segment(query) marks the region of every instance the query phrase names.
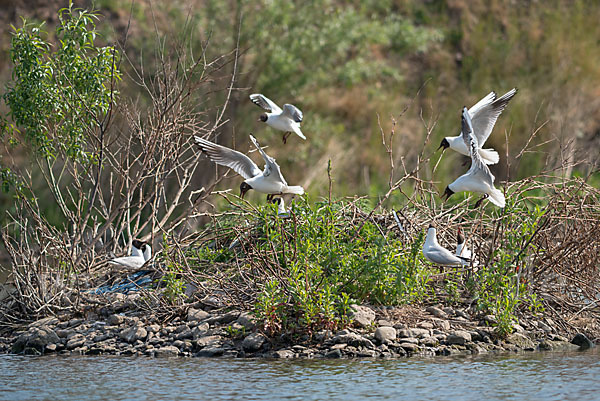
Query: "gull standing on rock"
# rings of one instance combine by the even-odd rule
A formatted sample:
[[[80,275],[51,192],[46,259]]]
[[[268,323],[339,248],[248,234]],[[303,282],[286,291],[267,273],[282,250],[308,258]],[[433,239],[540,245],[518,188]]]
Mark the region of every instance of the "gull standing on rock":
[[[275,129],[285,132],[283,139],[283,143],[285,144],[289,135],[293,132],[306,141],[306,138],[299,127],[303,119],[303,114],[296,106],[289,104],[284,104],[283,110],[276,104],[262,94],[251,94],[250,98],[252,102],[268,111],[260,115],[259,120],[265,123]]]
[[[142,241],[136,239],[132,241],[131,254],[130,256],[127,256],[115,258],[109,261],[109,263],[117,266],[129,268],[139,268],[143,266],[147,261],[151,259],[152,255],[151,249],[150,245]]]
[[[438,265],[447,266],[461,266],[465,263],[470,263],[469,259],[465,257],[455,255],[450,251],[439,244],[436,237],[436,228],[431,224],[428,229],[422,252],[426,259]]]
[[[289,186],[282,175],[279,166],[274,159],[266,154],[260,146],[257,140],[250,134],[250,139],[262,156],[265,162],[265,166],[263,171],[247,156],[242,153],[232,149],[219,145],[196,136],[194,137],[201,150],[214,162],[232,169],[245,179],[240,185],[240,195],[242,199],[248,190],[253,189],[262,193],[268,194],[267,199],[269,202],[273,197],[273,195],[290,194],[295,194],[300,195],[304,194],[304,188],[300,186]]]
[[[484,197],[477,202],[475,206],[478,207],[481,201],[488,197],[492,203],[502,208],[505,206],[505,198],[503,193],[494,187],[494,177],[488,167],[483,161],[478,151],[479,147],[470,116],[466,107],[464,106],[462,116],[462,136],[466,146],[470,150],[471,162],[471,166],[468,171],[446,187],[445,192],[442,197],[446,196],[447,201],[453,193],[465,191],[484,193]]]
[[[499,98],[496,98],[496,93],[492,91],[486,96],[468,110],[469,115],[471,118],[478,144],[478,151],[481,158],[485,164],[496,164],[499,160],[499,154],[493,149],[481,149],[490,135],[493,128],[498,118],[509,102],[517,93],[517,89],[514,88]],[[470,152],[461,135],[453,137],[445,137],[440,144],[440,148],[448,149],[448,147],[463,155],[468,156]]]

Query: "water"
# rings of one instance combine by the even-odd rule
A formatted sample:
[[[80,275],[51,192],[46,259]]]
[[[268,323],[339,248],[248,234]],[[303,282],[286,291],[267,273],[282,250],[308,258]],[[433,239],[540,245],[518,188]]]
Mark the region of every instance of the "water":
[[[387,360],[297,360],[185,359],[164,359],[113,357],[62,357],[58,356],[32,357],[0,355],[0,400],[221,400],[363,400],[367,399],[404,400],[587,400],[600,399],[600,352],[594,350],[585,352],[557,353],[536,353],[498,357],[478,357]]]

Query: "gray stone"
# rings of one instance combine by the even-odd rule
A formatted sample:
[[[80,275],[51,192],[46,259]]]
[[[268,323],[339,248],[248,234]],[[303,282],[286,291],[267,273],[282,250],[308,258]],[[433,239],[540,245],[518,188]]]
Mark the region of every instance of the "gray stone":
[[[394,340],[396,337],[396,331],[397,330],[392,327],[387,326],[384,326],[377,328],[374,334],[375,338],[380,342],[384,342],[390,340]]]
[[[425,346],[432,347],[436,346],[438,345],[438,341],[437,338],[433,337],[430,337],[420,340],[420,344]],[[404,342],[407,339],[403,339]]]
[[[153,352],[155,357],[175,357],[179,355],[180,351],[178,348],[172,345],[168,345],[170,346],[159,347],[161,348],[156,348]]]
[[[33,327],[26,332],[19,335],[14,343],[12,347],[12,352],[17,353],[36,353],[40,354],[44,352],[45,348],[48,344],[54,344],[60,342],[60,340],[56,333],[50,328],[46,326],[40,327]]]
[[[242,326],[247,330],[253,330],[255,326],[254,319],[254,318],[251,314],[247,313],[241,313],[237,319],[236,322]]]
[[[320,342],[324,341],[332,336],[332,334],[331,330],[322,330],[316,333],[315,332],[314,339],[319,342]]]
[[[67,349],[72,350],[76,348],[80,347],[86,342],[86,338],[81,334],[78,333],[70,338],[67,343],[66,346]]]
[[[262,333],[253,333],[245,337],[242,343],[242,348],[247,351],[253,352],[259,350],[267,339]]]
[[[409,329],[403,329],[398,331],[398,337],[402,338],[407,337],[425,338],[430,336],[430,334],[429,330],[420,328],[411,328]]]
[[[434,319],[433,322],[433,324],[435,327],[444,331],[449,331],[451,327],[449,321],[441,319]]]
[[[380,326],[393,326],[393,324],[387,320],[381,319],[377,321],[377,324]]]
[[[211,345],[216,345],[221,343],[222,337],[217,335],[212,335],[210,336],[205,336],[201,337],[196,340],[195,341],[196,345],[201,348],[204,347]]]
[[[117,326],[123,323],[125,319],[125,317],[121,315],[115,314],[111,315],[110,315],[108,319],[108,322],[110,325]]]
[[[341,358],[342,356],[343,355],[341,350],[339,349],[334,349],[336,350],[332,350],[328,351],[325,355],[325,358]]]
[[[340,344],[335,344],[329,348],[332,350],[337,349],[341,349],[340,350],[345,348],[348,347],[348,344],[344,343],[338,343]]]
[[[506,338],[506,342],[514,345],[521,349],[530,350],[535,350],[536,346],[533,341],[524,335],[520,333],[512,333]]]
[[[439,318],[445,319],[449,316],[446,313],[439,308],[434,306],[430,306],[426,308],[426,311],[432,315]]]
[[[430,330],[434,328],[434,326],[432,322],[424,321],[417,323],[417,327],[420,328]]]
[[[581,333],[577,333],[573,339],[571,340],[571,344],[574,344],[580,347],[580,349],[588,349],[594,347],[594,344],[585,334]]]
[[[417,344],[410,343],[406,342],[403,342],[399,344],[400,347],[406,351],[412,353],[418,351],[419,348]]]
[[[57,329],[56,332],[57,336],[61,338],[68,338],[75,334],[75,331],[71,329]]]
[[[446,341],[450,344],[463,345],[467,342],[469,342],[472,340],[471,336],[468,332],[461,330],[456,330],[447,336]]]
[[[130,343],[132,343],[138,340],[144,340],[147,336],[147,332],[144,327],[139,326],[135,326],[130,328],[122,330],[119,334],[120,338]]]
[[[226,350],[224,348],[214,345],[209,346],[204,348],[196,354],[196,356],[201,357],[212,357],[219,356],[223,355]]]
[[[376,316],[374,311],[368,307],[354,304],[350,305],[352,311],[351,316],[354,322],[361,327],[366,327],[371,325],[374,321]]]
[[[349,332],[351,333],[345,334],[339,334],[332,338],[332,341],[337,344],[343,343],[358,347],[361,346],[365,346],[369,348],[375,348],[374,344],[369,340],[358,334]]]
[[[210,327],[208,323],[206,322],[201,324],[200,324],[193,329],[192,332],[192,338],[195,340],[206,335]]]
[[[146,326],[146,331],[149,333],[158,333],[160,330],[160,325],[156,324],[151,324],[153,325]]]
[[[294,358],[295,354],[293,351],[286,349],[282,350],[279,350],[274,352],[273,355],[275,358],[287,359],[288,358]]]
[[[361,357],[373,358],[374,357],[378,354],[377,353],[375,350],[360,350],[356,355],[356,356]]]
[[[57,345],[55,344],[49,344],[45,346],[45,351],[48,352],[55,352],[57,349]]]
[[[199,309],[190,308],[188,311],[187,320],[188,322],[201,321],[209,318],[211,315],[203,310]]]

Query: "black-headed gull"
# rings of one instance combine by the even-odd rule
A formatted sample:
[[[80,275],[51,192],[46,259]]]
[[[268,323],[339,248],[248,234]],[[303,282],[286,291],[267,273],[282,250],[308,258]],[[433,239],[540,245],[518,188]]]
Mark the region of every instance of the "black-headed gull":
[[[458,228],[457,239],[456,254],[457,256],[466,258],[470,260],[473,259],[471,250],[466,246],[466,240],[462,234],[460,226]],[[463,261],[463,265],[469,265],[472,264],[466,261]],[[472,261],[474,267],[479,264],[475,261]]]
[[[478,150],[482,160],[488,165],[498,163],[499,159],[498,153],[493,149],[481,149],[490,135],[495,124],[498,118],[509,102],[517,93],[517,89],[513,88],[498,99],[495,92],[491,92],[468,110],[469,114],[471,118],[478,144]],[[463,155],[469,156],[469,151],[461,135],[453,137],[446,137],[441,141],[440,148],[448,149],[448,147]]]
[[[245,179],[240,185],[240,195],[242,199],[248,190],[253,189],[262,193],[268,194],[267,200],[270,201],[273,195],[279,195],[287,193],[300,195],[304,194],[304,188],[300,186],[289,186],[282,175],[279,166],[274,159],[266,154],[260,146],[257,140],[251,135],[249,135],[252,142],[262,156],[265,162],[265,166],[263,171],[247,156],[242,153],[232,149],[219,145],[196,136],[194,137],[196,142],[204,153],[215,163],[231,168]]]
[[[489,198],[492,203],[502,208],[505,206],[505,198],[503,193],[494,187],[494,177],[488,167],[483,161],[478,151],[479,147],[472,122],[467,108],[464,106],[462,116],[462,136],[466,146],[470,150],[471,166],[468,171],[446,187],[444,195],[442,197],[446,196],[446,201],[453,193],[465,191],[483,193],[485,198]]]
[[[286,143],[288,136],[293,132],[306,141],[306,138],[299,127],[303,119],[303,114],[296,106],[289,104],[284,104],[283,109],[262,94],[251,94],[250,98],[252,102],[266,110],[267,110],[267,113],[261,114],[258,121],[266,122],[265,123],[275,129],[284,131],[283,142]]]
[[[450,251],[439,244],[436,237],[436,228],[431,224],[428,229],[422,252],[426,259],[438,265],[447,266],[461,266],[465,263],[471,262],[468,258],[455,255]]]
[[[109,261],[109,263],[118,266],[129,268],[139,268],[143,266],[147,261],[151,259],[152,255],[151,246],[144,242],[136,239],[132,241],[131,254],[130,256],[127,256],[115,258]]]
[[[286,211],[284,199],[281,197],[277,197],[272,199],[272,202],[277,204],[278,206],[278,217],[285,218],[289,217],[290,216],[288,212]]]

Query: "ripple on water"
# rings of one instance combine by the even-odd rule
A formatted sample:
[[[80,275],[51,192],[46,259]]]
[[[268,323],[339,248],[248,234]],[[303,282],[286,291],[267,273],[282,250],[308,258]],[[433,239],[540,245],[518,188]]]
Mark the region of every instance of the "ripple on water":
[[[118,357],[28,357],[0,355],[0,400],[45,400],[50,399],[73,400],[131,400],[158,399],[181,400],[201,399],[220,400],[240,399],[247,400],[351,400],[374,399],[405,400],[482,400],[571,400],[594,399],[600,394],[600,354],[596,349],[587,352],[555,353],[534,353],[516,356],[386,360],[312,360],[162,359]]]

